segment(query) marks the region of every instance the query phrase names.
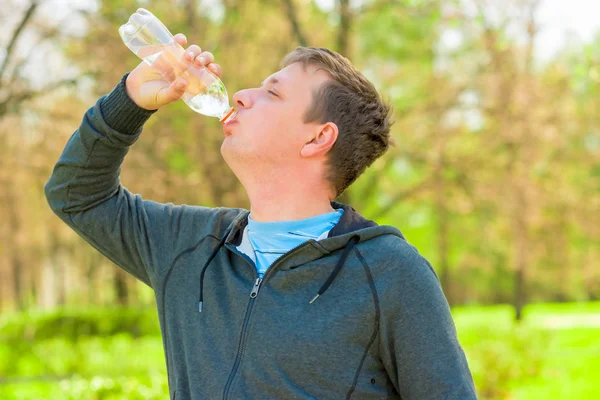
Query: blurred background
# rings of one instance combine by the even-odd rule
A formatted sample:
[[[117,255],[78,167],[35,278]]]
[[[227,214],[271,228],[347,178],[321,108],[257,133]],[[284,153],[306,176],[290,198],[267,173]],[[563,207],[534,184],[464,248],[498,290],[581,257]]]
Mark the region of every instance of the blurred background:
[[[42,190],[62,149],[88,109],[140,61],[120,40],[117,30],[140,5],[155,13],[174,33],[184,32],[190,41],[215,54],[230,95],[241,89],[255,86],[278,69],[281,58],[298,45],[329,47],[348,57],[394,106],[393,147],[340,198],[377,223],[397,226],[435,267],[452,310],[481,399],[588,399],[600,397],[600,16],[600,4],[586,0],[189,0],[2,0],[0,19],[0,399],[160,399],[168,397],[165,362],[152,292],[95,251],[50,212]],[[222,133],[217,119],[200,116],[179,101],[153,115],[123,164],[122,183],[130,190],[156,201],[216,206],[249,207],[244,191],[220,156]]]

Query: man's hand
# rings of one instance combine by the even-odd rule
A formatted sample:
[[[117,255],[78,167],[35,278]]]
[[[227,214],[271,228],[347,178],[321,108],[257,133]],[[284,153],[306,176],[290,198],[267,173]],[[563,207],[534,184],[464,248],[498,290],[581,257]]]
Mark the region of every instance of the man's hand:
[[[129,96],[139,107],[149,110],[155,110],[165,105],[178,100],[182,97],[188,88],[190,79],[186,79],[186,70],[191,67],[200,67],[205,66],[212,72],[220,78],[221,74],[221,67],[215,63],[213,54],[209,52],[202,52],[199,46],[191,44],[178,59],[173,59],[175,52],[169,52],[167,48],[154,62],[152,67],[143,61],[129,74],[126,80],[126,89]],[[160,70],[166,71],[166,68],[161,68],[167,61],[165,57],[170,58],[175,68],[165,75],[161,74]],[[183,46],[188,42],[184,34],[178,34],[173,37],[179,45]],[[170,79],[175,79],[169,84]]]

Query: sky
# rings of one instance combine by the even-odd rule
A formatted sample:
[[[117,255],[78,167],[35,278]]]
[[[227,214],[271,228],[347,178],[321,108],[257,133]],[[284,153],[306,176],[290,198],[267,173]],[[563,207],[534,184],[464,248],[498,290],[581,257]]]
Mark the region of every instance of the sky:
[[[541,5],[537,16],[541,29],[536,45],[538,46],[538,56],[542,59],[548,59],[559,50],[572,41],[590,42],[596,34],[600,34],[600,0],[544,0]]]

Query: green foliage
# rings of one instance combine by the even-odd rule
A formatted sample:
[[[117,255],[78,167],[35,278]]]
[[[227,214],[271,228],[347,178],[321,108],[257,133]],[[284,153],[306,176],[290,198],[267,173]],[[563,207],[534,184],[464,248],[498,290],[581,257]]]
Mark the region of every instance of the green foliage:
[[[192,162],[183,149],[174,146],[169,148],[167,152],[166,157],[167,163],[170,169],[177,173],[182,175],[188,172],[193,170],[194,163]]]
[[[539,374],[543,365],[543,356],[549,337],[547,332],[532,330],[521,327],[514,327],[510,329],[486,326],[471,333],[474,340],[470,341],[468,337],[463,340],[463,345],[468,349],[470,356],[470,367],[480,395],[485,399],[506,398],[515,384]],[[515,360],[520,360],[516,364]]]
[[[156,371],[163,372],[163,365],[159,361],[162,357],[162,344],[157,336],[134,338],[128,333],[121,333],[113,336],[81,337],[76,341],[72,341],[59,336],[52,339],[41,340],[30,343],[26,342],[9,344],[3,342],[0,346],[0,353],[3,357],[0,361],[0,376],[7,378],[16,378],[48,376],[62,377],[78,374],[89,376],[100,374],[108,376],[119,376],[125,374],[144,374],[149,371]]]
[[[164,373],[151,373],[150,375],[142,374],[135,376],[117,376],[113,377],[97,376],[86,378],[76,375],[54,382],[46,382],[40,381],[24,384],[7,384],[0,387],[0,398],[7,400],[45,399],[53,400],[162,400],[168,397],[168,384]]]
[[[65,309],[48,312],[28,312],[3,315],[0,321],[0,399],[88,399],[92,400],[129,399],[164,399],[168,392],[162,344],[155,310],[150,308],[140,309],[117,307],[105,308],[94,307],[85,309]]]
[[[516,325],[512,317],[513,311],[510,306],[464,307],[454,308],[453,313],[461,344],[466,353],[480,399],[506,399],[527,400],[555,398],[586,399],[600,389],[600,332],[600,303],[572,303],[568,304],[535,304],[525,308],[525,322]]]
[[[42,314],[25,313],[1,317],[0,364],[0,398],[4,400],[59,399],[87,400],[162,399],[168,396],[167,378],[161,339],[157,332],[147,331],[148,336],[134,337],[130,324],[119,321],[123,316],[137,315],[137,322],[148,327],[155,325],[156,318],[152,312],[111,308],[109,309],[55,311]],[[455,308],[453,312],[460,341],[469,362],[480,400],[539,400],[553,398],[586,399],[593,398],[600,388],[600,303],[574,303],[570,304],[538,304],[528,306],[525,311],[525,321],[517,326],[512,319],[512,309],[508,306],[478,306]],[[113,330],[111,334],[72,336],[74,331],[89,332],[83,329],[56,330],[53,335],[36,335],[34,340],[17,340],[12,333],[29,331],[39,332],[36,323],[48,325],[49,316],[66,315],[88,325],[91,313],[111,322],[106,325],[126,329],[120,332]],[[9,326],[11,332],[8,336],[4,328]],[[61,329],[64,325],[58,324],[54,328]]]
[[[85,309],[59,309],[48,312],[43,312],[30,310],[22,313],[16,313],[3,316],[0,322],[0,343],[14,343],[24,341],[28,342],[39,340],[51,339],[58,336],[70,341],[75,341],[84,336],[107,336],[123,332],[127,332],[134,337],[160,334],[156,310],[152,308],[134,309],[123,307],[89,307]]]

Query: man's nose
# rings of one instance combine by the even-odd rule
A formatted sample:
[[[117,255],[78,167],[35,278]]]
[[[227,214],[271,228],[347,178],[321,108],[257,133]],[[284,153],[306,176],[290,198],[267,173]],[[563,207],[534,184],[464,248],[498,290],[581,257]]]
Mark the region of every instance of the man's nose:
[[[250,108],[252,104],[252,100],[251,95],[249,89],[245,89],[245,90],[238,91],[238,92],[234,94],[233,98],[232,98],[235,105],[239,108]]]

